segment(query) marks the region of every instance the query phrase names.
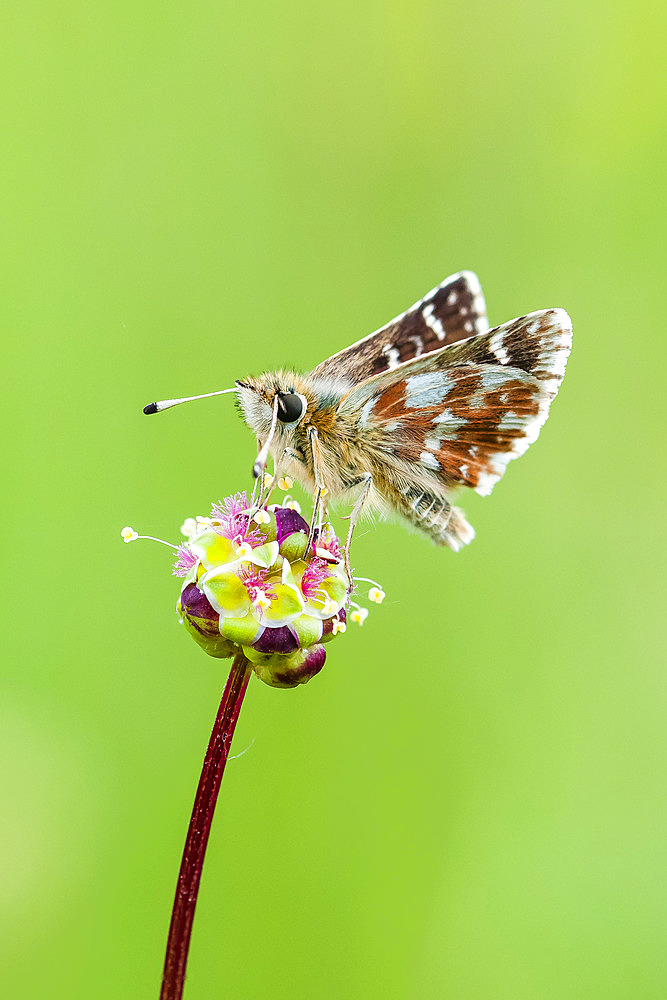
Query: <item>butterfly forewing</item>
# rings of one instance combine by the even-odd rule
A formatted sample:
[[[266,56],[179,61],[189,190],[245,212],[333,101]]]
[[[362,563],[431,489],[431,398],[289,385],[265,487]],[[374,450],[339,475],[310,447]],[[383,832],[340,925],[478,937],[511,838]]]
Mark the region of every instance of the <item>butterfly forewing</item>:
[[[503,474],[508,462],[522,454],[536,438],[548,415],[549,406],[560,385],[571,346],[571,322],[564,310],[546,310],[517,319],[464,343],[455,344],[425,358],[409,362],[354,389],[342,402],[341,411],[357,414],[358,426],[373,430],[378,446],[401,462],[415,465],[431,472],[436,497],[435,483],[446,491],[463,484],[486,496]]]
[[[356,383],[378,374],[395,368],[404,362],[422,357],[445,346],[489,330],[486,309],[479,281],[472,272],[464,271],[451,276],[431,291],[410,309],[367,337],[323,362],[314,369],[312,376],[327,377],[344,375]]]

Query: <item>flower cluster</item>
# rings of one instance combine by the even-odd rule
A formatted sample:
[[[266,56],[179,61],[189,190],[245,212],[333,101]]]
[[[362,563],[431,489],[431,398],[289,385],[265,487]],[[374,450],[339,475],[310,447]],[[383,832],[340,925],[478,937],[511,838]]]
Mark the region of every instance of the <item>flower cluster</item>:
[[[346,631],[348,618],[362,625],[369,612],[351,600],[353,585],[347,576],[340,544],[330,523],[315,530],[309,546],[309,526],[293,503],[259,507],[250,505],[243,491],[214,504],[208,517],[187,518],[181,529],[188,541],[176,547],[164,542],[177,552],[172,572],[183,579],[177,611],[185,628],[209,655],[227,659],[242,650],[259,678],[273,687],[291,687],[304,683],[320,671],[326,659],[325,643]],[[367,596],[378,604],[385,597],[381,587],[375,584]],[[126,542],[145,537],[127,526],[120,533]],[[292,485],[291,481],[280,484],[283,489]]]

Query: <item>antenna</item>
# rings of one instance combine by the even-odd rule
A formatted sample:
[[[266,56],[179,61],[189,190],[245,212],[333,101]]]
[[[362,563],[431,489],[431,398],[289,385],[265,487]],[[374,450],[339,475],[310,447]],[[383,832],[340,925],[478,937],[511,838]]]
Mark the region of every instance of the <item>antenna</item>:
[[[229,393],[236,392],[236,387],[227,389],[189,397],[170,399],[150,403],[143,407],[143,413],[148,415],[156,413],[182,403]]]

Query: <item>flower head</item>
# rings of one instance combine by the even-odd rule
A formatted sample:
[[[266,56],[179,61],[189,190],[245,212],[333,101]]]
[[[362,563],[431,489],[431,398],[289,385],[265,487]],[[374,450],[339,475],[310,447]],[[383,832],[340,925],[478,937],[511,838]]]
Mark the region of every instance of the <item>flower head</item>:
[[[330,523],[315,530],[312,544],[308,547],[309,527],[294,502],[256,508],[249,505],[245,492],[239,492],[212,506],[210,517],[186,518],[181,529],[187,540],[178,546],[163,542],[177,552],[172,572],[183,579],[177,610],[184,627],[205,651],[215,657],[231,657],[241,650],[259,678],[271,686],[290,687],[306,682],[322,668],[326,658],[325,643],[346,632],[348,609],[352,620],[362,625],[369,612],[350,601],[353,585],[346,572],[339,542]],[[372,586],[367,597],[378,604],[384,599],[384,592],[376,581],[367,580]],[[120,532],[125,542],[145,537],[128,526]]]

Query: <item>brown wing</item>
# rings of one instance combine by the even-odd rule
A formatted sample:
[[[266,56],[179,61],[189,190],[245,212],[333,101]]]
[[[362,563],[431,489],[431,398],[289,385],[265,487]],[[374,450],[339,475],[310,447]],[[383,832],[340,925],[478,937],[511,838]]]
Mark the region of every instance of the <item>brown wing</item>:
[[[421,357],[445,346],[484,332],[489,329],[483,293],[476,275],[469,271],[463,271],[447,278],[410,309],[370,335],[318,365],[311,374],[318,377],[344,376],[354,382],[360,382],[375,375],[395,368],[404,362]]]
[[[522,454],[537,437],[562,380],[571,346],[572,330],[569,316],[562,308],[529,314],[461,344],[456,344],[367,381],[350,392],[341,403],[341,411],[359,422],[360,428],[373,435],[374,445],[387,454],[387,462],[403,469],[419,467],[422,476],[429,469],[432,485],[451,489],[464,484],[482,495],[489,494],[506,469],[507,463]]]

